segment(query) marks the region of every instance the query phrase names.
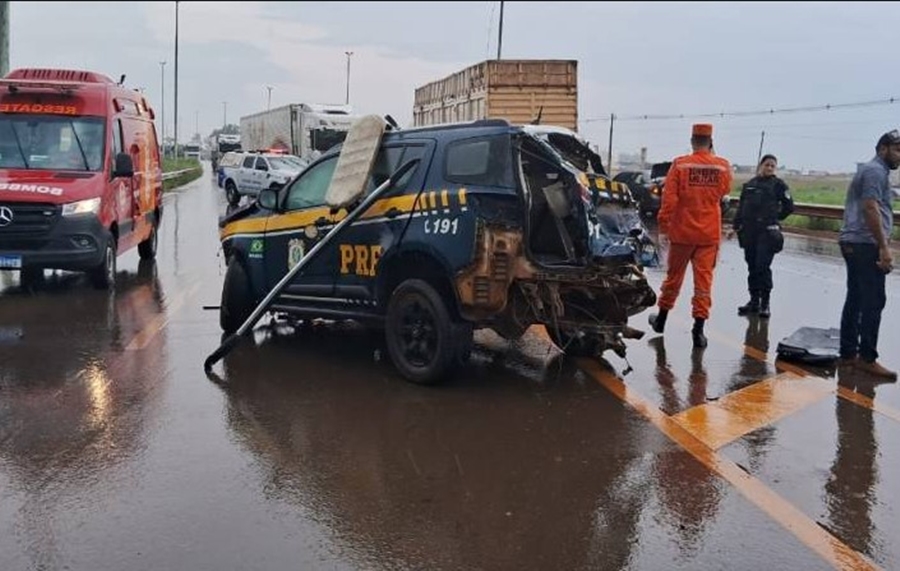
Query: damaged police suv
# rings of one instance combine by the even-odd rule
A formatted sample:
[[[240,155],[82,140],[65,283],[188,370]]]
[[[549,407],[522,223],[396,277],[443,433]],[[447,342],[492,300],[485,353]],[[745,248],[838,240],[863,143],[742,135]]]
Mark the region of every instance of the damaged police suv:
[[[656,303],[641,264],[642,247],[650,243],[629,190],[605,176],[598,156],[586,146],[561,148],[527,127],[513,126],[502,119],[385,132],[369,178],[368,193],[390,178],[399,166],[418,158],[418,162],[356,220],[325,246],[279,294],[267,310],[299,319],[352,319],[384,330],[389,357],[402,375],[413,382],[432,384],[445,378],[470,354],[474,329],[489,328],[508,339],[517,339],[533,324],[543,324],[554,342],[569,355],[598,355],[608,349],[624,356],[624,339],[642,335],[626,325],[629,317]],[[263,189],[257,201],[220,221],[220,236],[227,265],[219,321],[224,331],[233,334],[286,273],[348,213],[327,207],[325,198],[340,152],[333,148],[282,189]]]

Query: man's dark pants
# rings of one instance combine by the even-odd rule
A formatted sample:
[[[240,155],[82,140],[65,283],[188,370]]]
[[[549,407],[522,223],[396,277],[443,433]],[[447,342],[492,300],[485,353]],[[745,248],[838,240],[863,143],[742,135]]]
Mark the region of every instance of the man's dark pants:
[[[841,323],[840,356],[844,359],[858,356],[864,361],[873,362],[878,358],[877,345],[882,311],[886,303],[885,284],[885,274],[877,267],[878,247],[873,244],[849,243],[845,242],[840,244],[847,269],[847,292],[842,314]]]

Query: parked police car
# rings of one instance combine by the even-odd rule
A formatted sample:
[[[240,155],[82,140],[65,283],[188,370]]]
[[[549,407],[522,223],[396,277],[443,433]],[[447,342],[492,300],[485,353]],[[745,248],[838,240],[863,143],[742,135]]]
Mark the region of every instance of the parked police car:
[[[474,328],[490,328],[508,339],[518,339],[532,324],[543,324],[555,342],[569,354],[598,354],[608,349],[624,354],[624,338],[635,332],[627,327],[627,318],[656,303],[639,261],[642,226],[628,189],[600,174],[583,172],[544,139],[500,119],[386,132],[369,179],[369,193],[412,158],[420,162],[329,245],[282,291],[269,310],[302,318],[352,319],[384,328],[389,355],[398,370],[413,382],[432,383],[444,378],[470,353]],[[222,219],[220,236],[227,264],[219,323],[227,333],[235,332],[277,282],[346,215],[346,211],[331,212],[324,197],[338,161],[339,149],[330,150],[282,189],[262,189],[257,202]]]
[[[227,200],[233,206],[238,205],[242,196],[257,196],[262,189],[284,185],[300,172],[305,166],[298,157],[282,154],[247,151],[235,153],[233,158],[226,156],[220,164],[222,179],[220,186],[224,188]]]

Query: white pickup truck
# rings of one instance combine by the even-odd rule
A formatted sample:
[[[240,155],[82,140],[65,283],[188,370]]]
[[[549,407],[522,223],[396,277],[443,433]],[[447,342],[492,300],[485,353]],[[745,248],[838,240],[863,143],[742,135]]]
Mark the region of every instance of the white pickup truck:
[[[221,178],[221,185],[225,192],[228,203],[234,206],[239,204],[242,196],[257,196],[262,189],[285,185],[305,168],[304,161],[295,156],[290,155],[247,152],[241,152],[227,161],[222,162],[219,167],[222,171]]]

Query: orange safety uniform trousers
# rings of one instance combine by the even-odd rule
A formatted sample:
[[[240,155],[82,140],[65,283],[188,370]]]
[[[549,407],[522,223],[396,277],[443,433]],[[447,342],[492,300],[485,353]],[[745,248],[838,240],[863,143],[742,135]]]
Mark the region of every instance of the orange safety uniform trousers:
[[[669,245],[667,275],[662,285],[658,305],[660,309],[671,310],[674,306],[680,291],[689,262],[693,268],[694,294],[692,300],[692,317],[705,320],[709,318],[712,301],[711,294],[712,290],[713,274],[718,254],[719,244],[705,245],[673,244]]]

